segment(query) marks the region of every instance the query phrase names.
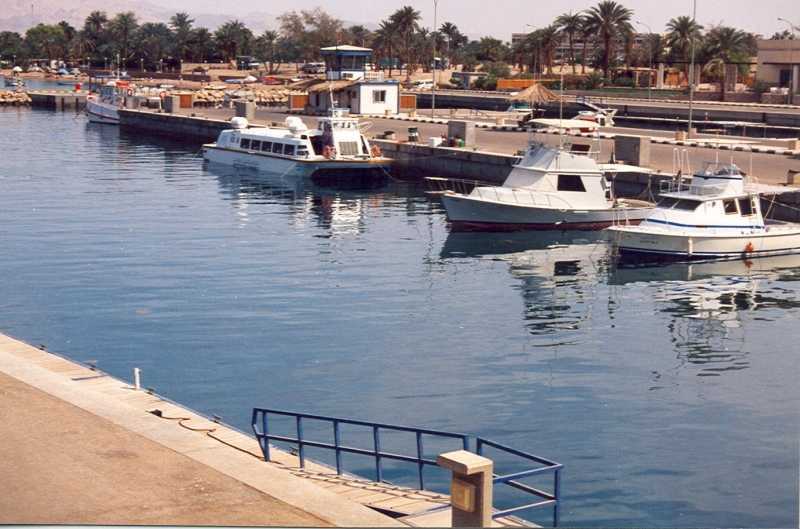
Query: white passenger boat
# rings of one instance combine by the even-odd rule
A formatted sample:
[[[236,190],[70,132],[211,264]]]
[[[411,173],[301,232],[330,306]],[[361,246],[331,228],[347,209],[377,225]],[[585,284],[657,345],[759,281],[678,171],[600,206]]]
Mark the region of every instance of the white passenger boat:
[[[800,252],[800,224],[766,220],[761,208],[761,195],[775,195],[798,190],[794,188],[761,185],[745,181],[745,177],[735,165],[722,165],[711,163],[694,175],[689,185],[679,181],[662,194],[657,206],[639,226],[615,226],[611,228],[617,246],[622,254],[643,255],[653,257],[685,259],[727,259],[760,257],[796,253]]]
[[[378,147],[371,145],[362,133],[357,119],[350,117],[342,109],[334,109],[329,116],[319,118],[317,128],[310,130],[299,117],[291,116],[286,118],[284,127],[250,127],[246,119],[237,117],[231,120],[231,129],[222,131],[215,143],[203,145],[204,159],[211,162],[244,167],[260,171],[290,176],[330,177],[367,183],[371,180],[385,180],[391,160],[382,156]]]
[[[612,178],[621,172],[650,173],[647,169],[619,164],[600,164],[587,152],[572,152],[567,149],[549,147],[539,144],[532,144],[520,163],[515,165],[502,186],[489,186],[477,185],[469,192],[459,192],[449,189],[441,193],[441,199],[452,227],[456,229],[501,230],[545,229],[576,230],[600,229],[616,224],[636,224],[648,215],[653,205],[644,201],[615,198],[612,187]]]
[[[119,115],[118,110],[124,106],[126,97],[134,93],[133,88],[129,82],[121,80],[112,80],[100,87],[99,93],[91,94],[87,97],[86,106],[86,110],[89,120],[93,122],[111,124],[119,124]]]

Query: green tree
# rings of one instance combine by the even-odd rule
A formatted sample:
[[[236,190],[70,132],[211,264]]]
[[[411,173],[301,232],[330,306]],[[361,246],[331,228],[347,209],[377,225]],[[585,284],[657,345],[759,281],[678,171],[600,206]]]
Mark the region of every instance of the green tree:
[[[41,23],[27,30],[24,40],[25,47],[30,58],[45,58],[49,60],[64,59],[64,34],[62,28],[57,25],[50,25]]]
[[[445,55],[451,64],[456,64],[456,58],[459,53],[468,42],[468,38],[460,32],[459,28],[454,23],[446,22],[440,26],[439,32],[444,36],[445,42]]]
[[[561,34],[566,36],[568,40],[570,52],[570,62],[572,66],[573,74],[576,74],[575,47],[575,36],[581,32],[583,24],[583,16],[580,12],[576,13],[568,12],[557,17],[554,23]]]
[[[158,65],[160,60],[166,57],[170,54],[173,47],[173,41],[174,37],[173,33],[167,25],[163,23],[145,23],[138,28],[135,40],[137,44],[136,53],[139,59],[144,60],[145,67],[149,69],[154,69]]]
[[[206,28],[200,27],[192,30],[187,43],[190,57],[194,61],[203,62],[214,57],[217,51],[213,34]]]
[[[20,60],[24,58],[24,41],[22,37],[19,33],[10,31],[2,31],[0,34],[0,58],[8,60]]]
[[[732,27],[718,26],[710,29],[705,38],[703,54],[706,60],[706,70],[715,74],[721,79],[723,100],[726,92],[727,76],[727,64],[749,62],[750,57],[757,53],[757,42],[754,36],[744,31]]]
[[[111,38],[111,42],[115,53],[119,55],[121,68],[126,66],[129,60],[133,57],[136,46],[136,34],[138,27],[137,17],[132,11],[118,13],[108,24],[108,32]]]
[[[372,32],[362,25],[354,25],[347,28],[346,33],[348,35],[350,42],[354,45],[362,47],[370,47],[372,40]]]
[[[604,0],[596,6],[589,9],[586,16],[587,24],[591,31],[595,33],[603,44],[602,53],[602,65],[604,73],[608,77],[612,60],[616,60],[616,45],[626,32],[633,32],[630,22],[634,12],[612,0]]]
[[[266,65],[268,73],[273,74],[279,72],[282,54],[280,47],[281,43],[279,34],[275,31],[267,30],[256,38],[254,48],[256,57]]]
[[[397,38],[400,58],[407,64],[406,74],[406,78],[409,79],[412,72],[410,68],[414,52],[413,47],[415,34],[420,30],[419,21],[421,17],[420,12],[416,10],[411,6],[404,6],[396,11],[390,16],[390,20],[395,29],[395,34]]]
[[[699,47],[702,40],[702,27],[691,16],[682,16],[672,19],[668,22],[666,27],[667,31],[665,42],[666,46],[670,48],[670,59],[688,63],[690,59],[690,52],[693,40]]]
[[[174,35],[174,48],[175,54],[179,59],[183,60],[187,58],[189,51],[189,43],[192,36],[192,28],[194,21],[186,12],[178,12],[170,18],[169,25]]]
[[[223,58],[227,61],[234,59],[238,55],[246,54],[249,49],[253,38],[252,32],[246,27],[244,23],[238,20],[233,20],[225,23],[218,28],[214,34],[214,39]]]
[[[373,46],[380,64],[381,59],[388,61],[388,72],[390,79],[392,76],[395,59],[395,42],[397,29],[394,23],[390,20],[383,20],[374,35]]]
[[[478,43],[478,47],[477,60],[484,62],[499,62],[504,61],[510,56],[510,51],[507,45],[500,40],[492,37],[482,37]]]

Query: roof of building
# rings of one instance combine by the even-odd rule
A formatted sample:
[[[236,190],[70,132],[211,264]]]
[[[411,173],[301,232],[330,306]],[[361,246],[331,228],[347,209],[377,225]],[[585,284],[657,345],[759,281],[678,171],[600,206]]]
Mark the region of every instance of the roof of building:
[[[335,92],[341,91],[354,85],[358,84],[358,81],[346,80],[338,80],[334,81],[330,81],[321,83],[308,87],[308,92],[313,93],[324,92],[329,90]]]
[[[338,45],[336,46],[325,47],[321,48],[322,52],[370,52],[374,51],[370,48],[360,47],[349,45]]]

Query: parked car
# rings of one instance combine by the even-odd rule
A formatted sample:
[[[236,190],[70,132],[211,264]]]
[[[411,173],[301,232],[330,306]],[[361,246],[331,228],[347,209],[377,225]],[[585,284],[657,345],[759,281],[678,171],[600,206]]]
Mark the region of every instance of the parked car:
[[[314,74],[325,73],[325,63],[315,62],[306,63],[301,67],[301,71],[305,73]]]
[[[433,82],[426,80],[419,80],[412,83],[412,88],[419,90],[433,90]]]
[[[261,83],[265,84],[266,85],[283,85],[285,81],[281,79],[273,76],[266,76],[261,78]]]

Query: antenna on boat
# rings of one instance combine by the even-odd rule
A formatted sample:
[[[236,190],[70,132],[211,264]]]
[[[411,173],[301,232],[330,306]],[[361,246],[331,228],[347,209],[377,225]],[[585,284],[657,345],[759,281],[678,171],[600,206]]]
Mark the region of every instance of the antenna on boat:
[[[564,76],[563,59],[560,68],[560,86],[559,109],[559,118],[560,140],[560,149],[563,150],[564,144],[563,112],[564,90]]]

